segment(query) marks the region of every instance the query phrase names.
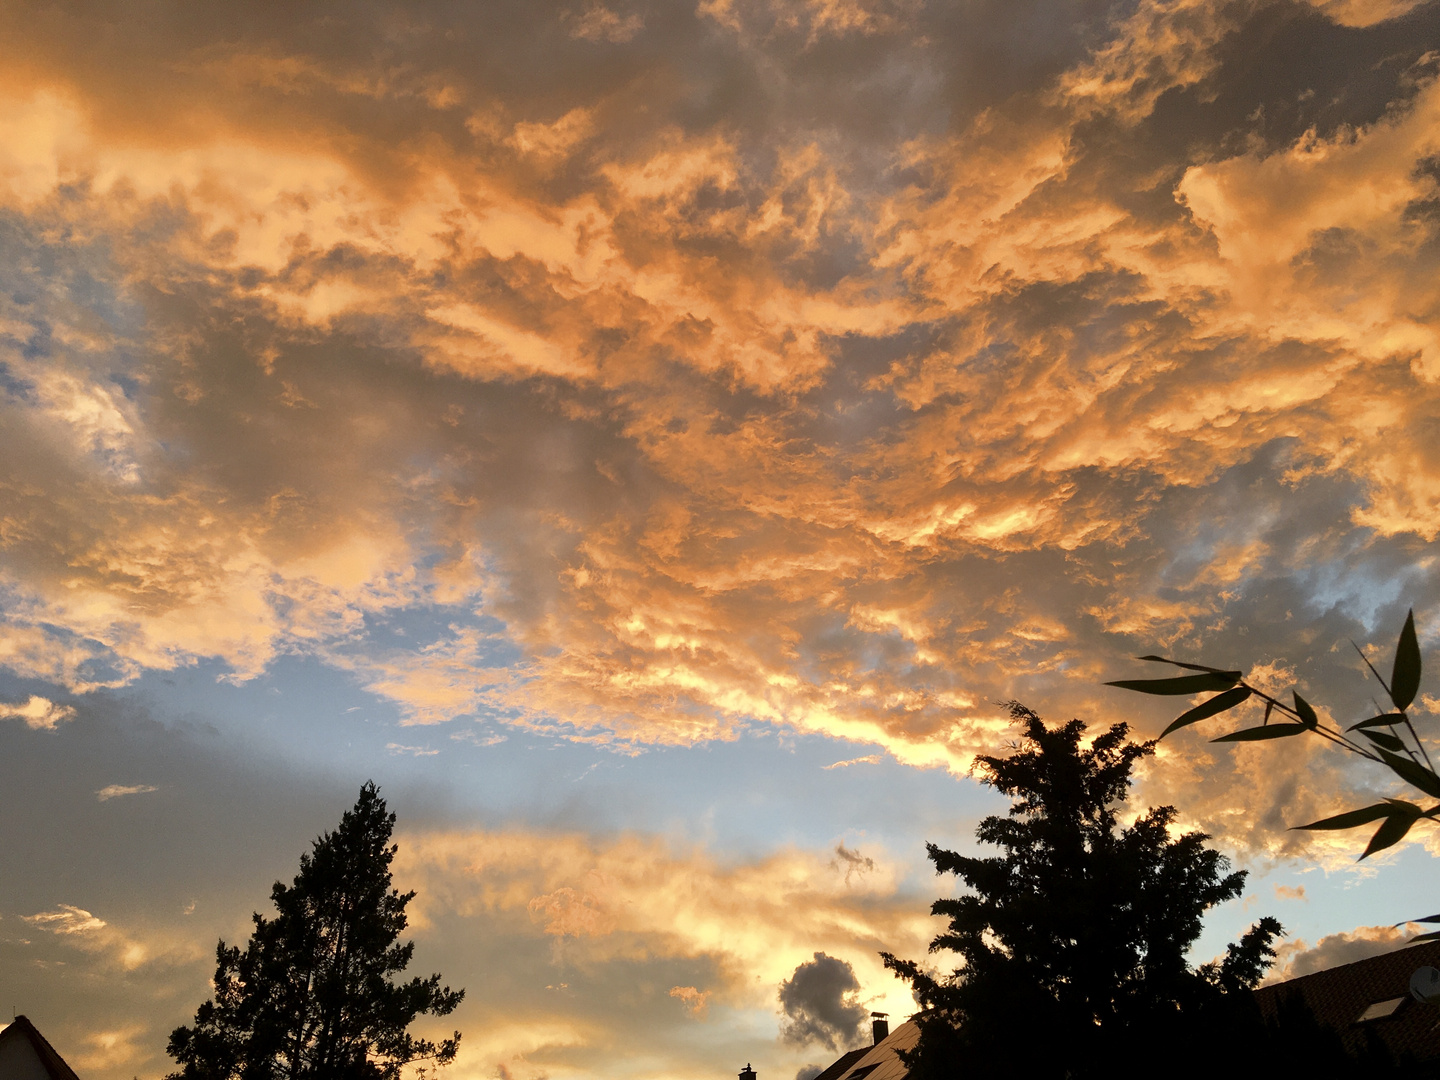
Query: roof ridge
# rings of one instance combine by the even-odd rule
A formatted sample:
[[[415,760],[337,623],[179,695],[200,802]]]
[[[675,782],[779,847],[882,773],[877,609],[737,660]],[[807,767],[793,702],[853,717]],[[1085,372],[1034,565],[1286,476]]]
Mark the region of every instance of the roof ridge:
[[[9,1039],[23,1037],[29,1043],[52,1080],[80,1080],[77,1075],[25,1014],[17,1014],[11,1023],[0,1030],[0,1046]]]

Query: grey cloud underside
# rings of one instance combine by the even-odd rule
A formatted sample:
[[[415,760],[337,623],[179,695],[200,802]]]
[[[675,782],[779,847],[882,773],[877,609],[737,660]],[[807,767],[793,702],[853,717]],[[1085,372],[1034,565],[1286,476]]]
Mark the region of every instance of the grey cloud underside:
[[[47,1034],[74,1059],[87,1050],[87,1037],[108,1031],[133,1031],[141,1056],[126,1060],[124,1068],[158,1075],[172,1065],[163,1053],[166,1037],[209,994],[216,938],[244,943],[252,911],[268,912],[270,882],[292,878],[300,855],[323,830],[332,829],[367,774],[350,758],[322,773],[194,718],[152,715],[142,702],[102,693],[77,700],[78,717],[53,734],[0,723],[0,784],[8,808],[0,824],[0,872],[8,884],[0,906],[0,967],[17,1002],[47,1021]],[[667,987],[724,984],[723,957],[652,955],[638,938],[602,957],[560,947],[527,917],[523,902],[500,911],[438,895],[438,886],[401,877],[399,886],[423,885],[420,901],[435,921],[409,928],[419,947],[411,973],[440,970],[448,983],[468,989],[464,1007],[448,1020],[474,1044],[511,1022],[533,1016],[558,1016],[606,1039],[548,1051],[549,1067],[585,1069],[587,1061],[619,1059],[642,1037],[654,1051],[684,1061],[698,1036],[687,1026],[670,1023],[677,1008]],[[400,816],[401,843],[457,823],[456,793],[433,779],[409,780],[381,761],[383,793]],[[115,933],[146,946],[145,962],[132,966],[98,947],[93,935],[53,933],[24,919],[68,906],[84,909]],[[97,802],[92,792],[118,775],[153,783],[159,790],[142,798]],[[735,1056],[745,1052],[732,1030],[698,1035],[712,1055]],[[467,828],[486,818],[514,820],[514,806],[502,811],[461,815]],[[0,694],[12,696],[10,680],[0,680]]]
[[[349,784],[315,776],[300,784],[282,761],[253,756],[238,764],[233,744],[202,724],[161,724],[135,703],[101,697],[78,700],[76,718],[55,732],[33,732],[14,724],[0,724],[0,783],[6,798],[0,871],[8,884],[0,908],[0,962],[12,993],[34,1015],[47,1018],[48,1035],[74,1059],[93,1032],[152,1025],[134,1066],[162,1071],[164,1035],[207,993],[215,937],[235,938],[251,912],[265,904],[269,882],[290,870],[309,837],[332,825],[336,806],[346,806]],[[94,933],[51,934],[42,923],[28,926],[24,918],[68,905],[84,909],[120,936],[119,955]],[[141,798],[96,800],[94,792],[119,777],[159,789]],[[126,965],[126,938],[143,942],[145,964]]]
[[[1237,11],[1251,10],[1214,47],[1215,70],[1189,87],[1173,88],[1160,95],[1150,116],[1140,126],[1137,139],[1126,140],[1137,159],[1196,162],[1250,150],[1257,141],[1270,152],[1288,146],[1311,129],[1321,138],[1330,138],[1338,131],[1367,126],[1409,103],[1430,71],[1436,35],[1437,4],[1427,2],[1400,17],[1367,27],[1339,26],[1307,4],[1283,2],[1234,6]],[[1118,140],[1105,140],[1108,154],[1123,150]]]
[[[420,9],[378,3],[313,5],[302,12],[236,7],[201,18],[182,4],[156,3],[146,20],[117,19],[112,8],[96,3],[22,12],[35,54],[64,50],[99,88],[124,92],[148,111],[163,112],[165,96],[206,72],[205,63],[247,51],[306,56],[335,64],[339,72],[369,75],[402,92],[381,104],[352,100],[336,86],[311,85],[303,102],[277,87],[266,103],[277,107],[276,125],[340,120],[381,142],[436,125],[421,94],[428,80],[456,82],[480,101],[502,101],[528,119],[554,119],[576,104],[603,102],[615,111],[605,141],[623,146],[627,135],[647,139],[658,126],[671,121],[693,130],[719,125],[749,129],[760,153],[779,128],[844,133],[859,147],[910,135],[1042,86],[1113,32],[1108,19],[1133,7],[1092,0],[989,0],[961,5],[900,3],[859,5],[879,15],[870,27],[852,33],[829,29],[801,4],[744,2],[733,5],[734,33],[690,5],[657,2],[614,6],[642,21],[644,30],[621,44],[575,37],[573,15],[591,4],[513,2],[425,5]],[[155,71],[118,58],[158,54],[186,59]],[[459,124],[437,133],[461,146],[469,143]],[[637,104],[644,114],[626,119]]]

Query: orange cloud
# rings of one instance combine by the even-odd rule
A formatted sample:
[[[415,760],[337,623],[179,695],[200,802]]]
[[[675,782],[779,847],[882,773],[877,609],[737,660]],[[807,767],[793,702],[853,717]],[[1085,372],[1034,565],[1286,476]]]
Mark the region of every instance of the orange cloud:
[[[1433,246],[1437,89],[1423,49],[1389,48],[1399,4],[1329,4],[1356,64],[1383,73],[1385,102],[1310,91],[1357,73],[1271,70],[1285,100],[1246,82],[1249,13],[1207,0],[1144,4],[1007,89],[977,87],[947,58],[954,29],[918,2],[706,3],[684,27],[619,4],[557,7],[545,33],[576,73],[536,88],[488,36],[418,18],[351,26],[407,57],[390,64],[277,15],[273,33],[185,30],[143,42],[83,11],[35,21],[0,87],[0,200],[17,223],[15,267],[42,250],[64,262],[49,288],[0,309],[5,421],[17,435],[0,477],[0,663],[82,693],[214,657],[242,680],[295,652],[336,665],[420,724],[473,716],[608,744],[693,744],[762,724],[864,742],[908,765],[963,771],[1007,736],[997,699],[1110,709],[1093,687],[1112,657],[1154,648],[1238,650],[1262,602],[1313,622],[1301,633],[1267,622],[1258,663],[1368,630],[1363,577],[1431,581],[1422,545],[1440,532]],[[661,53],[703,72],[717,40],[753,77],[721,121]],[[836,48],[890,89],[888,120],[863,112]],[[374,628],[414,614],[431,629],[398,645]],[[779,54],[809,56],[790,81],[771,79]]]
[[[865,1002],[902,1014],[912,1007],[903,986],[881,967],[877,951],[892,946],[919,954],[932,930],[923,902],[897,890],[897,866],[882,852],[848,853],[870,863],[865,873],[848,873],[823,853],[792,850],[724,865],[700,849],[678,849],[652,837],[630,835],[601,839],[574,834],[507,829],[487,831],[414,832],[401,836],[395,875],[419,893],[411,907],[420,947],[441,938],[453,958],[478,948],[515,973],[502,1007],[485,987],[472,989],[491,1020],[474,1040],[468,1030],[456,1068],[479,1075],[502,1064],[520,1074],[525,1070],[563,1076],[595,1074],[598,1062],[624,1061],[623,1046],[645,1029],[655,1037],[677,1024],[705,1020],[718,1037],[740,1017],[775,1014],[779,983],[820,948],[853,964]],[[669,1067],[678,1076],[706,1067],[675,1051]],[[614,981],[624,1012],[611,1017],[607,996],[593,991]]]
[[[894,864],[875,856],[864,874],[849,874],[832,860],[794,850],[750,864],[725,869],[700,852],[672,853],[659,841],[633,836],[600,843],[575,835],[513,832],[412,834],[403,841],[396,873],[424,885],[417,900],[422,927],[449,913],[466,918],[521,914],[533,933],[564,939],[564,956],[574,961],[633,956],[715,956],[727,972],[726,999],[750,1000],[757,992],[762,998],[810,952],[821,947],[851,955],[871,992],[893,995],[898,1009],[904,988],[890,986],[876,955],[890,937],[916,945],[929,929],[925,912],[897,896]],[[763,912],[790,908],[787,918],[768,920]],[[751,986],[757,973],[765,987]]]
[[[697,1019],[704,1019],[707,1009],[709,993],[690,986],[674,986],[669,991],[669,996],[680,1000],[689,1015]]]

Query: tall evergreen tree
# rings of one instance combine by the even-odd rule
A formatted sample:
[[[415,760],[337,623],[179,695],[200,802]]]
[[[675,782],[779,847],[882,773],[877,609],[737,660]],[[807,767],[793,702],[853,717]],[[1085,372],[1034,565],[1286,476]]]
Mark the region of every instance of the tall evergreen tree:
[[[300,870],[289,888],[278,881],[270,894],[278,913],[273,919],[253,914],[254,931],[245,950],[218,942],[214,998],[199,1006],[193,1026],[174,1030],[167,1051],[182,1067],[168,1080],[395,1080],[403,1066],[420,1060],[444,1065],[455,1058],[461,1034],[437,1043],[412,1036],[407,1029],[419,1014],[449,1015],[465,994],[439,985],[440,975],[394,982],[412,960],[414,942],[397,942],[408,923],[404,910],[415,894],[392,889],[390,865],[398,848],[390,844],[395,818],[370,781],[334,833],[325,833],[300,860]]]
[[[994,857],[970,857],[927,845],[938,874],[956,874],[971,889],[967,894],[935,901],[931,913],[949,918],[949,928],[932,941],[931,952],[954,951],[963,963],[949,976],[932,974],[915,962],[885,955],[885,964],[910,982],[923,1011],[911,1075],[916,1080],[971,1072],[1044,1077],[1123,1075],[1162,1052],[1170,1075],[1190,1075],[1176,1054],[1202,1012],[1219,1022],[1229,991],[1252,988],[1267,968],[1281,927],[1273,918],[1262,918],[1220,961],[1192,969],[1184,955],[1199,935],[1205,910],[1241,894],[1245,872],[1226,873],[1226,861],[1199,832],[1173,836],[1174,808],[1153,808],[1122,828],[1118,816],[1136,761],[1153,752],[1153,743],[1130,744],[1126,725],[1118,723],[1083,747],[1084,725],[1078,721],[1050,729],[1029,709],[1012,701],[1009,710],[1021,729],[1022,741],[1011,756],[979,758],[987,783],[1013,799],[1008,817],[985,817],[976,836],[1004,853]]]

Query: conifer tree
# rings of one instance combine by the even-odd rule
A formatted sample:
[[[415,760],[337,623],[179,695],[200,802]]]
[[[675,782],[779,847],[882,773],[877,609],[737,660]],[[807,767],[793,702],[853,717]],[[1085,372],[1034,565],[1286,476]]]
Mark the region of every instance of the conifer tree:
[[[1143,1074],[1129,1071],[1166,1062],[1167,1075],[1190,1075],[1177,1055],[1202,1013],[1230,1029],[1235,1016],[1222,1017],[1227,997],[1248,1004],[1248,996],[1228,993],[1253,987],[1268,967],[1281,924],[1264,917],[1220,961],[1192,968],[1185,953],[1199,936],[1205,910],[1240,895],[1246,874],[1232,871],[1200,832],[1172,836],[1174,808],[1152,808],[1124,827],[1118,817],[1136,761],[1153,752],[1153,743],[1130,744],[1126,725],[1117,723],[1084,747],[1081,721],[1050,729],[1029,709],[1013,701],[1009,711],[1021,728],[1021,741],[1011,756],[978,758],[987,783],[1013,799],[1008,816],[984,818],[977,839],[1002,850],[998,857],[971,857],[927,845],[938,874],[956,874],[970,892],[934,902],[931,913],[949,918],[949,928],[934,939],[930,950],[958,953],[962,964],[948,977],[886,954],[885,964],[910,983],[921,1008],[921,1040],[911,1056],[912,1080],[963,1074],[1051,1077]]]
[[[398,849],[390,843],[395,817],[370,781],[335,832],[323,834],[300,860],[300,869],[291,887],[277,881],[270,896],[278,912],[272,919],[253,914],[254,931],[245,950],[218,942],[214,997],[198,1007],[193,1026],[174,1030],[167,1051],[182,1067],[167,1080],[395,1080],[403,1066],[419,1061],[447,1064],[455,1058],[461,1034],[437,1043],[412,1036],[407,1029],[419,1014],[449,1015],[465,994],[439,985],[440,975],[393,982],[410,963],[415,945],[397,942],[407,923],[405,909],[415,892],[403,894],[392,888],[390,865]]]

